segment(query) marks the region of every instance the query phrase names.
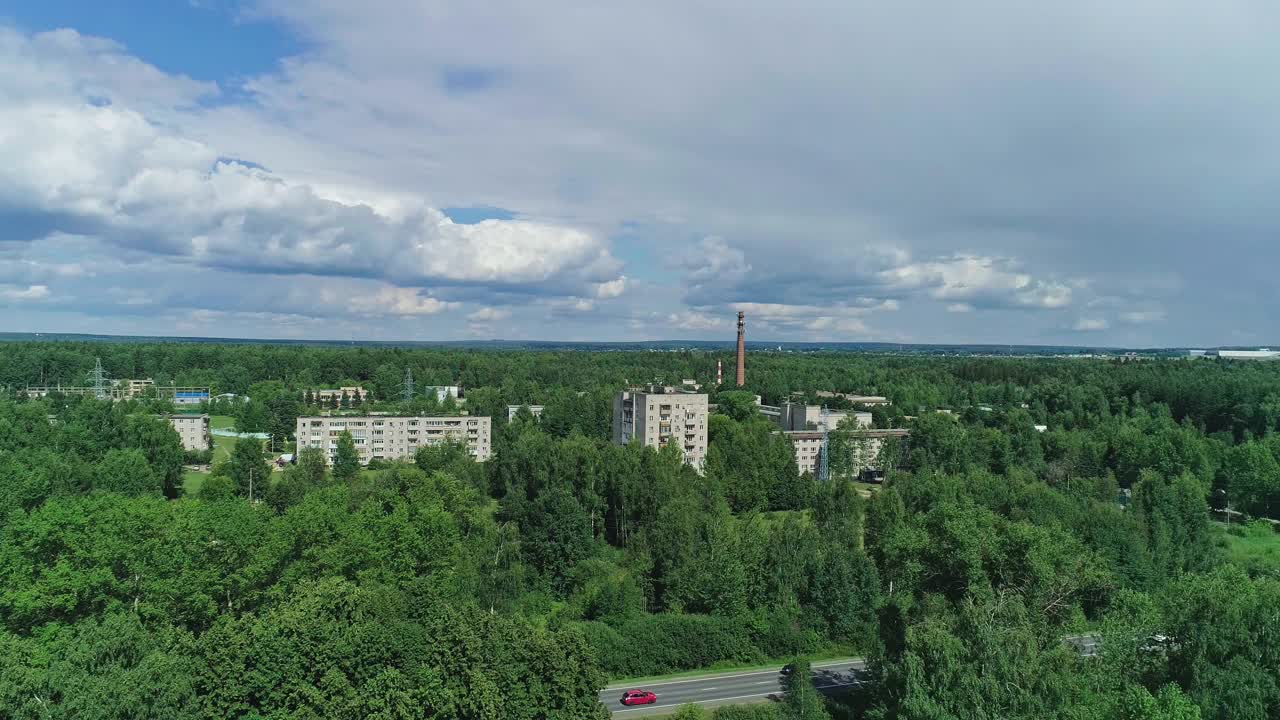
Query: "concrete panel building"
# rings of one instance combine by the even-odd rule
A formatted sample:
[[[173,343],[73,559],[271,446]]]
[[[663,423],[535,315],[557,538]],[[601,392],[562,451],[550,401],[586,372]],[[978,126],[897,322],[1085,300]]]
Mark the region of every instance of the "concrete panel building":
[[[613,405],[613,438],[615,443],[627,444],[635,440],[648,447],[661,448],[673,443],[681,448],[685,462],[701,473],[705,462],[707,447],[708,394],[684,392],[673,388],[656,387],[645,390],[629,390],[616,394]]]
[[[800,473],[808,473],[817,477],[823,438],[823,432],[807,431],[786,431],[784,433],[792,443],[794,448],[796,461]]]
[[[170,415],[167,419],[180,436],[183,449],[190,451],[202,451],[210,449],[210,419],[208,415]]]
[[[385,460],[411,458],[420,447],[452,442],[465,443],[477,461],[487,461],[492,455],[491,432],[491,419],[487,416],[438,416],[434,417],[361,415],[298,417],[296,429],[297,446],[299,450],[308,447],[324,449],[331,462],[336,451],[338,438],[344,430],[350,432],[363,465],[374,459]]]
[[[851,471],[856,475],[869,471],[874,473],[880,471],[880,455],[885,441],[891,438],[904,438],[909,436],[909,429],[873,429],[865,428],[854,432],[853,437],[859,444],[856,458]],[[784,435],[792,442],[799,471],[818,475],[822,443],[824,435],[821,431],[784,431]]]

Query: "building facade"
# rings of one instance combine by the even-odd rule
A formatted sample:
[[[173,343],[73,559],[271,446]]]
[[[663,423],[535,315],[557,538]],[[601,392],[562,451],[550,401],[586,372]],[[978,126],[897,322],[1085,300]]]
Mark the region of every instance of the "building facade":
[[[540,418],[544,410],[544,405],[508,405],[508,422],[512,421],[521,408],[527,407],[534,418],[536,419]]]
[[[685,463],[702,473],[707,450],[708,396],[703,393],[682,392],[676,389],[660,388],[622,391],[615,396],[613,406],[613,438],[615,443],[627,444],[635,440],[648,447],[661,448],[674,444],[681,448]]]
[[[354,386],[350,387],[341,387],[337,389],[324,389],[316,390],[314,394],[318,402],[331,402],[336,398],[340,403],[343,398],[358,398],[362,402],[368,399],[366,390],[361,386]]]
[[[461,399],[460,395],[461,391],[460,386],[425,386],[422,390],[424,396],[434,394],[438,403],[443,403],[448,396],[457,401]]]
[[[817,477],[824,433],[815,431],[784,431],[785,435],[793,444],[797,466],[801,474],[808,473]]]
[[[763,405],[757,395],[756,403],[762,415],[771,420],[784,432],[821,431],[832,431],[837,429],[847,418],[851,418],[857,428],[869,428],[872,424],[872,414],[864,411],[832,410],[815,405],[805,405],[797,403],[786,403],[780,406]]]
[[[190,451],[202,451],[210,449],[210,419],[208,415],[170,415],[167,419],[180,437],[183,449]]]
[[[909,436],[909,429],[877,429],[863,428],[854,431],[851,436],[857,444],[856,455],[851,464],[851,470],[854,475],[861,475],[869,471],[874,474],[881,472],[880,455],[885,442],[891,438],[905,438]],[[784,435],[793,443],[798,471],[817,476],[820,468],[821,454],[824,432],[803,429],[802,431],[784,431]]]
[[[344,430],[350,432],[363,465],[374,459],[385,460],[411,458],[419,448],[449,442],[463,442],[477,461],[484,462],[492,456],[491,419],[487,416],[439,416],[435,417],[364,415],[298,417],[296,431],[298,450],[308,447],[323,449],[331,462],[336,451],[338,438]]]
[[[827,397],[827,398],[840,397],[850,402],[869,407],[876,406],[887,406],[891,404],[887,397],[883,396],[864,395],[848,393],[836,393],[828,391],[816,391],[815,395],[820,398]]]

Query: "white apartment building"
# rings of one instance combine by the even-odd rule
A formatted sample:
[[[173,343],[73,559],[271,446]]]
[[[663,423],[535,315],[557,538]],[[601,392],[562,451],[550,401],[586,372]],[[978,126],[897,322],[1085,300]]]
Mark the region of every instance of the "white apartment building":
[[[904,438],[909,436],[909,429],[875,429],[863,428],[853,432],[852,436],[859,444],[852,471],[859,474],[866,470],[876,471],[881,470],[879,459],[885,441],[890,438]],[[824,434],[820,431],[784,431],[784,435],[793,443],[797,466],[802,474],[807,472],[817,477],[821,456],[821,451]]]
[[[172,427],[179,433],[183,450],[194,451],[202,451],[210,448],[210,439],[209,435],[210,419],[208,415],[171,415],[167,417]]]
[[[488,460],[492,455],[491,432],[491,418],[487,416],[440,416],[434,417],[373,415],[363,416],[338,416],[298,417],[296,432],[298,450],[308,447],[319,448],[325,451],[331,462],[336,451],[338,438],[344,430],[350,432],[363,465],[372,460],[411,458],[418,448],[452,441],[465,443],[476,460],[482,462]]]
[[[824,433],[816,431],[788,431],[784,433],[793,444],[797,466],[801,474],[807,473],[816,476],[821,455],[821,450]]]
[[[682,392],[672,388],[657,387],[647,391],[624,391],[616,394],[613,405],[613,435],[615,444],[627,444],[636,439],[647,447],[661,448],[673,443],[682,449],[685,463],[701,472],[705,462],[707,447],[708,395],[703,393]]]

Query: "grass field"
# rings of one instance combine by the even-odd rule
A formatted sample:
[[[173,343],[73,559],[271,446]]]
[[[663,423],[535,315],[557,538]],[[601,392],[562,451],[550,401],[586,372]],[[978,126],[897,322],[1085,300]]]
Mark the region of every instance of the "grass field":
[[[230,457],[230,453],[235,443],[235,438],[211,435],[214,447],[213,462],[224,461]],[[234,418],[227,416],[210,416],[210,429],[227,429],[234,430]]]
[[[1272,577],[1280,577],[1280,533],[1276,533],[1269,524],[1261,521],[1256,521],[1245,525],[1233,524],[1229,531],[1224,524],[1218,524],[1224,548],[1230,561],[1244,568],[1252,575],[1264,575]]]

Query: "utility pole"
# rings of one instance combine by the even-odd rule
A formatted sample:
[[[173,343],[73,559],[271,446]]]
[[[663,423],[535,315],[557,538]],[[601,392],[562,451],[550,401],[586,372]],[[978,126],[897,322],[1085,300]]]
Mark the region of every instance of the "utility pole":
[[[415,393],[414,386],[414,381],[411,368],[407,367],[405,377],[402,388],[402,399],[408,401],[412,399]]]
[[[254,469],[250,467],[249,478],[249,501],[252,507],[253,501],[253,491]]]

